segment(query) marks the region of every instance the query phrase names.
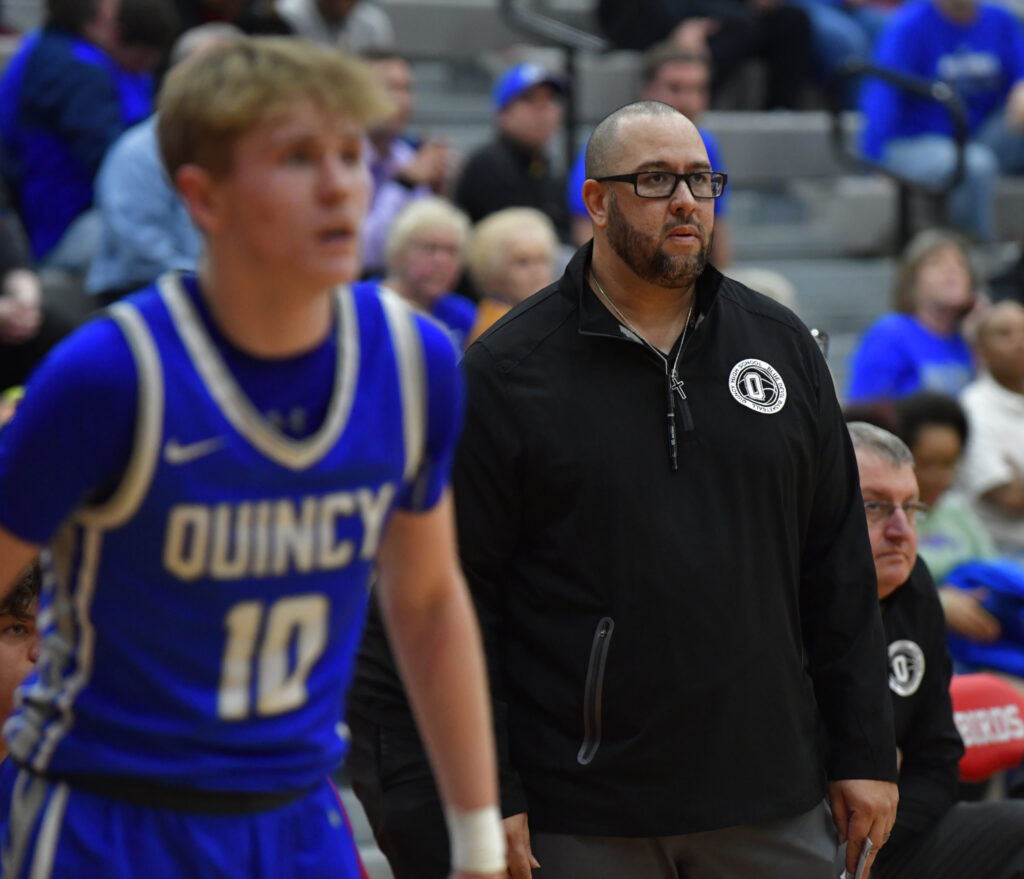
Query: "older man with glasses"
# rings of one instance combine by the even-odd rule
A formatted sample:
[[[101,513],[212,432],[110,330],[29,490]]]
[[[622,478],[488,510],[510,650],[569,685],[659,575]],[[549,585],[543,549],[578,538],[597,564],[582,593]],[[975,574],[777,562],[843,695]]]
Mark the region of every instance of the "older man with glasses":
[[[514,309],[466,352],[468,413],[454,475],[462,562],[477,600],[494,676],[510,875],[529,879],[531,856],[548,879],[718,879],[759,876],[834,879],[837,838],[849,839],[852,869],[868,839],[881,846],[896,814],[896,767],[881,625],[855,462],[824,359],[808,330],[784,307],[723,276],[706,262],[714,231],[714,202],[726,185],[691,121],[664,103],[642,102],[619,109],[597,126],[588,145],[583,196],[593,225],[593,240],[577,252],[560,280]]]
[[[927,509],[920,501],[912,453],[902,441],[882,428],[856,421],[848,426],[856,454],[888,648],[889,680],[900,766],[899,807],[891,838],[872,870],[872,879],[1016,879],[1024,875],[1024,802],[957,803],[958,765],[964,749],[953,717],[949,691],[951,662],[946,645],[946,625],[936,589],[926,564],[917,557],[917,520]]]

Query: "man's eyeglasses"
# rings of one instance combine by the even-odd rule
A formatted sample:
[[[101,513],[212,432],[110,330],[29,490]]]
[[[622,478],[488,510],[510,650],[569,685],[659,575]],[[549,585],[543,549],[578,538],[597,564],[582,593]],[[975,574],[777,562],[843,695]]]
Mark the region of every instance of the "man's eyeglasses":
[[[710,171],[699,171],[679,174],[665,171],[642,171],[630,174],[615,175],[595,178],[598,182],[625,182],[632,183],[637,196],[644,198],[667,198],[672,196],[681,180],[685,181],[694,198],[718,198],[723,194],[727,178],[726,173]]]
[[[898,508],[902,510],[909,523],[916,524],[928,511],[928,505],[919,501],[913,501],[902,504],[896,504],[890,501],[876,500],[864,501],[865,512],[868,521],[874,524],[881,524],[887,522]]]

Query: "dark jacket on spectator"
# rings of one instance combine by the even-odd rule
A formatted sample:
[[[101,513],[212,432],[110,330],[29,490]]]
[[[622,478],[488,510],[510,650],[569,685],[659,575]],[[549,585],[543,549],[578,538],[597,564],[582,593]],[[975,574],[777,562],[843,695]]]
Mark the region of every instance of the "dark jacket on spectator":
[[[679,361],[687,405],[672,395],[678,429],[678,470],[672,470],[667,435],[665,370],[662,361],[626,333],[583,280],[592,245],[578,250],[561,280],[519,305],[470,348],[464,359],[469,405],[454,478],[461,558],[481,615],[497,703],[499,740],[507,737],[511,759],[503,777],[519,775],[533,831],[642,837],[678,834],[798,815],[820,803],[828,777],[895,779],[895,754],[877,595],[855,460],[827,367],[809,332],[791,312],[708,267],[697,282],[696,323]],[[509,812],[520,791],[505,786],[503,807]],[[766,385],[746,372],[760,368]]]
[[[567,238],[569,224],[564,181],[553,175],[547,157],[517,143],[499,133],[494,140],[478,149],[468,159],[456,187],[454,198],[456,204],[467,213],[474,223],[492,213],[508,207],[531,207],[539,210],[551,219],[563,241]]]

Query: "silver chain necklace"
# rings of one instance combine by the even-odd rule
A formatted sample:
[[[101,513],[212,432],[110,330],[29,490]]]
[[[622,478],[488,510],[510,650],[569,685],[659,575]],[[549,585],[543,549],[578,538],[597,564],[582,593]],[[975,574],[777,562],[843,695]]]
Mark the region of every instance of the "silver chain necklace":
[[[693,308],[693,300],[691,300],[677,350],[671,368],[666,356],[640,333],[625,316],[605,292],[591,268],[590,276],[600,297],[635,338],[658,357],[664,365],[666,381],[666,421],[671,470],[678,471],[678,444],[676,424],[676,410],[675,395],[680,398],[684,419],[684,430],[692,430],[693,426],[683,382],[678,376],[677,368],[690,325]]]
[[[686,399],[682,381],[678,378],[677,369],[679,358],[686,340],[687,333],[690,326],[693,308],[693,301],[691,300],[682,332],[679,346],[670,369],[667,357],[642,334],[634,326],[615,304],[613,300],[606,294],[592,269],[590,275],[601,298],[609,307],[625,327],[643,344],[661,359],[670,378],[672,385],[672,390],[679,394],[682,399]]]

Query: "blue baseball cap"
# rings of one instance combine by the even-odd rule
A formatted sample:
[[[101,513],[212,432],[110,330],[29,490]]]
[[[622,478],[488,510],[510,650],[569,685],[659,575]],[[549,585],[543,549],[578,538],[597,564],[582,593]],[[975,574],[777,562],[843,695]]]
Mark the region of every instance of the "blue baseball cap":
[[[495,109],[500,111],[532,87],[542,84],[549,84],[560,93],[565,93],[567,83],[562,75],[533,63],[521,63],[510,68],[502,74],[495,84],[492,93],[492,97]]]

